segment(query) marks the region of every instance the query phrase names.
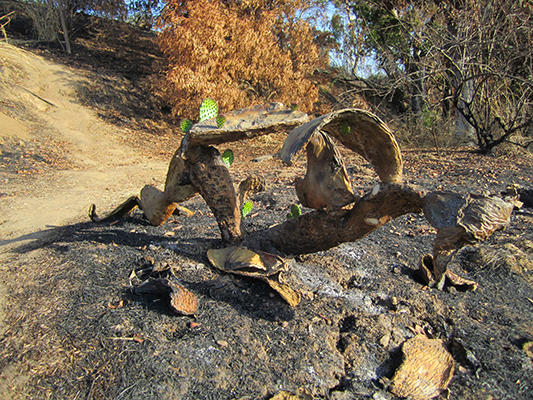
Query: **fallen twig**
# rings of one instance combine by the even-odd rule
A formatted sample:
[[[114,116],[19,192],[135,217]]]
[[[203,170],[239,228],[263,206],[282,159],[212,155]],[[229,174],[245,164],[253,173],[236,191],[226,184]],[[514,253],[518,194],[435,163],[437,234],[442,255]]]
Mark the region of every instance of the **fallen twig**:
[[[59,108],[58,106],[45,99],[38,95],[26,88],[20,85],[15,83],[14,85],[15,85],[19,87],[29,93],[47,104],[57,108]]]

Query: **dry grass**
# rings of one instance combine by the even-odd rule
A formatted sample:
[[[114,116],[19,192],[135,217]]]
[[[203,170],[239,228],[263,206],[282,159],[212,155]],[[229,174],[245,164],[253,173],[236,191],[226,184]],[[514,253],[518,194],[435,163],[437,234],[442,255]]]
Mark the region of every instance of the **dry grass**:
[[[504,243],[500,246],[481,246],[475,249],[470,258],[475,264],[479,266],[479,270],[487,270],[497,272],[505,272],[523,275],[533,271],[533,243],[525,238],[514,243]]]

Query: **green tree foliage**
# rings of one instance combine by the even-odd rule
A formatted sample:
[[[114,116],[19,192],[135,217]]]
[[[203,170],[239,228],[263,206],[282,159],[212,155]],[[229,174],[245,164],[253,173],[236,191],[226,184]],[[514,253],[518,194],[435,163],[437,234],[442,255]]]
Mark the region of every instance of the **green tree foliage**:
[[[283,101],[286,105],[296,101],[302,111],[310,111],[318,98],[318,90],[310,78],[316,66],[327,65],[327,55],[320,56],[320,48],[314,41],[313,29],[300,15],[310,3],[303,0],[276,0],[224,1],[204,0],[186,1],[168,0],[159,23],[161,48],[169,61],[166,85],[166,94],[176,116],[192,115],[205,97],[216,99],[221,109],[228,110],[270,101]]]
[[[374,0],[344,0],[336,3],[351,16],[350,24],[343,26],[337,21],[332,21],[335,37],[342,41],[356,44],[363,55],[374,54],[377,63],[388,76],[389,94],[400,88],[410,95],[412,111],[419,116],[418,122],[425,128],[436,127],[435,119],[440,115],[434,109],[441,107],[441,118],[450,115],[451,105],[455,110],[455,125],[458,131],[472,129],[481,151],[488,152],[500,143],[513,141],[513,137],[522,135],[521,145],[527,146],[531,137],[533,88],[533,62],[531,42],[533,35],[533,7],[531,1],[521,0],[513,2],[502,0],[419,0],[412,2],[393,0],[385,2]]]
[[[146,29],[151,29],[155,23],[165,3],[163,0],[130,0],[128,3],[128,14],[127,21],[135,25]]]
[[[339,38],[344,41],[347,34],[350,42],[358,46],[359,53],[363,55],[373,55],[377,64],[387,75],[391,83],[390,94],[399,87],[405,88],[411,96],[411,109],[414,114],[421,115],[425,107],[425,88],[426,74],[424,68],[424,59],[426,51],[422,33],[426,29],[425,25],[431,21],[432,7],[418,7],[414,4],[404,4],[400,2],[345,1],[342,5],[352,17],[352,23],[347,27],[348,31]]]

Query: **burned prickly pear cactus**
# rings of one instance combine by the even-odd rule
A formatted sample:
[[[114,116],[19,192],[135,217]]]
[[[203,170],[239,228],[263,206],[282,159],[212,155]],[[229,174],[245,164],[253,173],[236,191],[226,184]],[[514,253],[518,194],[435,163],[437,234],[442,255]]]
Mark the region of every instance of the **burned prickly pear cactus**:
[[[518,196],[509,196],[504,199],[492,196],[466,195],[444,191],[428,193],[424,200],[424,213],[428,221],[438,230],[433,247],[433,257],[425,257],[420,266],[424,272],[422,276],[428,276],[427,283],[433,283],[433,278],[438,289],[443,289],[446,278],[453,284],[475,289],[478,284],[460,277],[447,270],[447,266],[451,261],[458,250],[465,245],[486,239],[496,231],[508,225],[513,209],[517,204]],[[433,269],[433,277],[425,271]]]
[[[348,148],[362,156],[372,164],[381,180],[388,183],[402,183],[402,159],[398,144],[387,125],[376,116],[364,110],[352,109],[346,109],[327,114],[311,121],[293,130],[285,142],[280,154],[282,161],[289,164],[292,157],[296,153],[319,133],[331,135]]]
[[[308,119],[307,114],[297,111],[288,110],[280,103],[271,103],[266,105],[233,111],[224,115],[225,121],[221,128],[214,118],[203,121],[193,126],[183,139],[180,148],[175,157],[184,159],[190,173],[190,180],[193,187],[200,193],[215,215],[224,240],[229,243],[235,244],[244,238],[241,226],[241,213],[240,208],[244,200],[246,188],[242,187],[241,195],[237,197],[230,174],[219,152],[210,145],[226,143],[241,140],[284,130],[299,125]]]
[[[304,206],[315,209],[326,208],[333,198],[333,193],[344,193],[350,201],[343,205],[349,204],[355,200],[347,173],[343,162],[341,156],[330,137],[327,134],[319,133],[312,137],[306,147],[307,153],[307,172],[304,179],[296,178],[295,183],[295,187],[297,195],[300,201]]]
[[[309,253],[334,247],[341,243],[358,240],[395,218],[406,213],[422,212],[422,200],[420,194],[408,187],[402,185],[402,160],[398,144],[389,129],[379,118],[363,110],[348,109],[330,113],[315,119],[293,130],[287,138],[280,153],[281,160],[286,164],[290,164],[292,157],[305,146],[307,151],[307,171],[304,179],[296,179],[295,184],[298,197],[305,206],[319,210],[288,221],[270,229],[267,233],[272,246],[284,252],[294,254]],[[362,198],[356,197],[353,193],[342,158],[331,137],[334,137],[347,147],[367,159],[374,167],[383,182]]]
[[[237,110],[223,115],[224,119],[223,125],[216,112],[203,112],[208,116],[214,116],[210,119],[203,119],[188,130],[170,163],[163,192],[152,186],[148,185],[143,188],[140,197],[133,196],[103,219],[97,217],[95,205],[90,206],[89,217],[96,222],[119,218],[139,206],[152,225],[159,225],[165,222],[176,209],[180,209],[178,203],[185,201],[200,193],[204,198],[216,217],[223,239],[229,243],[239,242],[242,237],[240,208],[246,196],[264,187],[264,180],[259,184],[260,178],[256,177],[240,186],[238,198],[233,186],[233,182],[226,165],[218,151],[210,145],[226,143],[283,131],[305,123],[309,119],[306,113],[287,109],[280,103],[269,103],[269,104]]]
[[[203,120],[188,130],[169,165],[164,191],[148,185],[143,188],[140,197],[133,196],[103,219],[98,218],[93,204],[89,215],[94,222],[122,216],[138,205],[142,209],[150,222],[155,225],[162,224],[177,209],[185,209],[178,204],[198,194],[202,196],[213,212],[225,242],[253,248],[273,249],[286,254],[302,254],[326,250],[345,242],[357,241],[395,218],[407,213],[425,213],[428,220],[438,231],[433,248],[433,256],[429,255],[422,259],[420,268],[428,284],[434,284],[442,290],[446,277],[451,284],[464,285],[473,290],[478,285],[448,271],[447,267],[454,255],[463,245],[484,239],[508,223],[513,208],[517,203],[517,197],[501,198],[444,192],[434,192],[425,196],[402,182],[402,159],[399,147],[389,128],[376,116],[366,111],[355,109],[346,109],[330,113],[309,121],[305,113],[287,109],[280,102],[238,110]],[[307,156],[307,170],[304,178],[295,178],[295,189],[301,204],[315,211],[294,215],[283,223],[247,236],[243,230],[241,208],[250,194],[267,188],[264,179],[254,174],[239,184],[237,191],[227,166],[232,165],[212,145],[247,139],[292,128],[279,154],[279,158],[286,164],[290,164],[293,156],[305,147]],[[382,182],[361,197],[354,195],[342,157],[335,144],[334,139],[366,159],[375,169]],[[230,254],[248,254],[250,261],[266,257],[266,253],[248,253],[240,247],[237,253],[223,253],[224,258]],[[286,294],[283,283],[263,277],[273,288]],[[224,263],[211,252],[216,267],[224,270],[230,268]]]
[[[354,203],[349,205],[342,212],[328,213],[325,209],[307,213],[297,218],[288,220],[271,228],[265,233],[273,247],[288,254],[306,254],[329,249],[342,243],[356,241],[366,236],[391,220],[407,213],[421,213],[423,203],[419,193],[405,186],[386,184],[376,194],[370,193]]]

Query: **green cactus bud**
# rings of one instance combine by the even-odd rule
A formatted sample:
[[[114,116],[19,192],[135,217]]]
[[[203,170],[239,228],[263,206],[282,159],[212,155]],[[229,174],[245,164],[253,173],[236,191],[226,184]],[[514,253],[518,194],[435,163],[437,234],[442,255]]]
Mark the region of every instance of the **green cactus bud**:
[[[242,217],[245,218],[252,210],[253,206],[253,202],[251,201],[247,201],[243,206],[241,212]]]
[[[217,125],[220,130],[224,125],[226,121],[226,118],[224,116],[220,115],[219,115],[216,120]]]
[[[291,211],[287,216],[288,219],[293,218],[297,218],[301,215],[301,211],[300,207],[296,204],[293,204],[291,207]]]
[[[347,136],[350,133],[351,129],[347,122],[345,121],[341,124],[340,129],[340,131],[343,136]]]
[[[186,119],[184,119],[181,123],[180,127],[181,129],[184,133],[188,133],[192,127],[193,125],[193,124],[190,120]]]
[[[233,150],[228,149],[224,151],[224,152],[222,155],[222,159],[226,166],[229,168],[232,164],[234,160],[234,155],[232,151]]]
[[[295,219],[301,215],[301,211],[300,207],[296,204],[293,204],[291,207],[291,213]]]
[[[199,117],[199,122],[201,122],[217,117],[218,113],[218,107],[216,101],[210,98],[208,98],[203,101],[200,108]]]
[[[298,103],[294,102],[292,102],[291,105],[291,107],[290,107],[292,111],[296,111],[298,108]]]

